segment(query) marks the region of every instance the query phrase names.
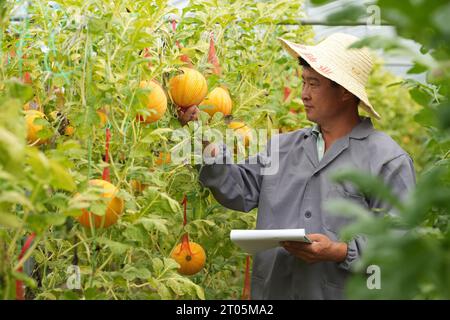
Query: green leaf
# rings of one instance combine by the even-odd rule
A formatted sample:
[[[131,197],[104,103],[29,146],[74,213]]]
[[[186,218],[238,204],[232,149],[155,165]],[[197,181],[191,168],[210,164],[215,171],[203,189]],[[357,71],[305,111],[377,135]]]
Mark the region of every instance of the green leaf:
[[[136,274],[139,279],[140,279],[147,280],[145,279],[151,278],[152,275],[150,271],[146,268],[137,268],[136,270]]]
[[[127,239],[134,242],[138,242],[145,243],[147,239],[148,235],[138,226],[128,226],[123,233],[123,236]]]
[[[154,130],[144,137],[141,141],[143,143],[153,143],[159,141],[167,141],[167,139],[168,138],[165,136],[174,131],[170,128],[159,128],[155,130]]]
[[[90,287],[92,288],[87,288],[84,292],[84,296],[86,300],[105,300],[107,299],[105,295],[96,288]]]
[[[348,200],[340,199],[335,199],[327,202],[324,207],[327,211],[334,215],[352,218],[352,222],[341,229],[339,233],[341,237],[340,241],[349,241],[357,236],[366,235],[381,234],[385,232],[387,223],[394,220],[383,219],[374,215],[374,213],[369,211],[362,207]]]
[[[152,231],[156,230],[164,234],[169,234],[167,226],[168,222],[167,220],[156,216],[146,216],[148,217],[138,219],[135,223],[136,224],[142,224],[147,231]]]
[[[152,260],[152,264],[154,273],[158,275],[162,272],[164,268],[164,264],[162,260],[159,258],[153,258]]]
[[[161,193],[161,196],[169,206],[172,212],[175,213],[181,213],[181,206],[179,202],[173,199],[168,195],[165,193]]]
[[[76,190],[76,186],[71,175],[68,173],[66,169],[57,162],[55,161],[50,161],[50,168],[52,172],[51,185],[56,188],[58,189],[62,189],[68,191],[72,191]]]
[[[64,224],[66,220],[66,216],[60,214],[56,214],[50,213],[48,214],[44,214],[39,217],[45,221],[47,225],[55,226],[59,226]]]
[[[121,255],[123,254],[132,247],[126,244],[112,240],[102,237],[100,237],[96,239],[100,244],[104,244],[104,245],[108,246],[112,253],[116,255]]]
[[[361,171],[350,169],[345,169],[334,173],[331,178],[334,182],[342,183],[348,181],[352,183],[363,193],[367,196],[371,196],[378,199],[385,201],[401,211],[403,208],[403,206],[397,197],[393,195],[391,190],[379,177],[371,176],[371,175]]]
[[[37,287],[37,284],[35,280],[24,273],[23,272],[11,271],[12,276],[16,279],[22,281],[23,281],[24,285],[33,289]]]
[[[428,71],[428,67],[419,63],[415,62],[417,63],[414,63],[413,67],[412,67],[406,72],[409,74],[420,74],[424,72]]]
[[[10,158],[14,158],[16,161],[20,161],[24,153],[24,143],[19,138],[9,131],[4,128],[0,128],[0,152],[8,154]]]
[[[101,18],[103,17],[90,17],[88,21],[88,25],[87,28],[89,31],[91,33],[95,35],[104,33],[106,29],[107,23],[107,21],[103,19]]]
[[[191,233],[205,236],[209,236],[213,232],[213,228],[217,225],[212,221],[204,219],[197,219],[193,221],[192,221],[186,226],[186,230]]]
[[[166,285],[176,293],[174,294],[180,295],[178,296],[183,296],[186,292],[187,291],[183,284],[178,281],[177,280],[177,279],[170,278],[166,281]]]
[[[20,99],[22,103],[23,104],[32,99],[34,94],[33,91],[32,87],[29,85],[24,84],[21,82],[17,80],[9,80],[5,82],[8,88],[9,94],[9,95],[14,98]]]
[[[0,212],[0,225],[5,226],[11,228],[18,228],[22,226],[22,220],[16,216],[12,214],[3,212]]]
[[[154,202],[151,208],[155,211],[159,211],[159,210],[163,213],[172,213],[181,214],[182,211],[179,202],[171,198],[167,193],[161,192],[159,188],[153,187],[148,187],[144,192],[145,197],[150,201],[154,201]],[[155,198],[160,198],[155,201]]]
[[[68,196],[63,193],[59,192],[55,192],[52,197],[46,200],[46,204],[49,204],[57,208],[58,209],[63,210],[63,211],[67,209],[69,201],[71,200],[71,197]]]
[[[448,130],[450,127],[450,103],[446,102],[448,103],[444,103],[438,106],[437,112],[437,116],[439,120],[440,127],[444,130]]]
[[[43,293],[39,293],[36,298],[38,299],[53,300],[57,300],[56,294],[55,296],[53,293],[49,292],[41,292]]]
[[[165,267],[166,268],[170,270],[178,270],[180,266],[179,265],[176,261],[170,258],[165,258],[163,259]]]
[[[428,93],[424,91],[419,88],[411,88],[409,92],[414,101],[415,101],[421,105],[426,107],[427,106],[428,106],[431,101],[431,97],[432,98]]]
[[[5,191],[0,194],[0,203],[4,202],[9,203],[15,204],[19,204],[29,209],[33,209],[33,204],[23,195],[17,192],[13,191]]]
[[[205,300],[205,293],[203,288],[198,285],[194,284],[194,287],[197,295],[199,299],[204,300]]]
[[[59,298],[61,299],[64,300],[80,300],[80,298],[79,294],[73,291],[67,290],[68,291],[64,291],[63,295]]]
[[[45,181],[49,178],[49,173],[50,165],[49,161],[42,152],[39,151],[34,148],[30,148],[28,149],[27,150],[27,160],[28,164],[32,167],[33,171],[34,175],[35,174],[41,179]]]
[[[133,281],[135,279],[141,279],[145,280],[149,278],[151,278],[151,273],[148,269],[144,268],[138,268],[131,266],[128,265],[124,268],[123,273],[123,277],[129,281]]]
[[[342,199],[333,199],[324,203],[324,209],[332,214],[341,216],[366,220],[371,218],[373,215],[372,213],[361,206],[355,203],[348,200]]]
[[[414,121],[425,127],[432,127],[436,125],[436,115],[434,111],[430,108],[426,107],[422,109],[414,116]]]
[[[94,214],[98,216],[104,216],[106,213],[107,205],[108,204],[102,203],[95,202],[97,203],[92,203],[90,206],[90,211]]]
[[[157,285],[157,291],[161,298],[161,299],[165,300],[169,300],[172,299],[172,295],[168,287],[161,282],[158,282]]]

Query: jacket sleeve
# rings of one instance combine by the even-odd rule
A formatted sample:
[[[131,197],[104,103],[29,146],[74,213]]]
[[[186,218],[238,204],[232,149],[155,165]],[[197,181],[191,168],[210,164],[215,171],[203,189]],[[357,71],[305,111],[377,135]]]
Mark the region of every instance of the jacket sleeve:
[[[400,201],[404,201],[409,192],[415,185],[416,181],[414,168],[412,159],[407,154],[403,154],[384,164],[379,175],[387,185],[391,187],[393,193],[399,197]],[[363,236],[357,236],[348,243],[348,249],[346,258],[343,262],[339,264],[339,267],[346,270],[351,270],[356,261],[359,259],[366,246],[366,238]],[[383,209],[392,215],[396,215],[396,212],[390,208],[390,206],[379,199],[374,199],[369,203],[371,209]]]
[[[248,158],[243,162],[236,164],[231,163],[232,156],[224,144],[220,146],[220,152],[214,159],[214,163],[204,165],[200,168],[199,179],[202,185],[209,188],[217,201],[227,208],[239,211],[247,212],[258,206],[260,192],[262,180],[262,169],[267,161],[267,157],[264,152]]]

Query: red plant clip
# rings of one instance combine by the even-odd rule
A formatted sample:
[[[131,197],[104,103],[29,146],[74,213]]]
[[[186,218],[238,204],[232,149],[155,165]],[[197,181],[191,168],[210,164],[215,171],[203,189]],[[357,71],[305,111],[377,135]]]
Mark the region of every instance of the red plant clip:
[[[220,75],[221,71],[220,64],[218,58],[216,54],[214,39],[214,35],[212,31],[210,34],[210,43],[208,55],[208,62],[213,65],[213,70],[211,71],[215,74]]]
[[[109,146],[111,135],[109,124],[106,128],[106,133],[105,152],[105,157],[104,161],[107,163],[109,163]],[[110,182],[110,171],[108,166],[106,166],[103,170],[102,179],[106,181]]]
[[[246,260],[245,274],[243,291],[242,294],[241,300],[251,300],[250,291],[250,257],[251,256],[247,255]]]
[[[150,50],[147,46],[147,48],[144,48],[143,52],[143,56],[144,58],[148,58],[152,57],[151,52],[150,54]],[[148,68],[151,68],[152,67],[152,63],[150,62],[148,62]]]
[[[289,97],[292,91],[289,87],[285,86],[284,89],[284,95],[283,102],[285,102]]]
[[[16,300],[25,300],[25,288],[22,280],[16,280]],[[32,234],[28,236],[21,250],[19,257],[19,261],[21,260],[31,245],[36,235],[37,234],[33,233]],[[22,266],[16,271],[21,273],[23,272],[23,268]]]
[[[180,253],[184,250],[188,250],[189,254],[192,255],[192,253],[189,244],[189,236],[187,232],[182,236],[182,242],[179,253]],[[187,197],[185,194],[182,201],[183,209],[183,227],[186,226],[187,222],[187,201],[188,203]]]

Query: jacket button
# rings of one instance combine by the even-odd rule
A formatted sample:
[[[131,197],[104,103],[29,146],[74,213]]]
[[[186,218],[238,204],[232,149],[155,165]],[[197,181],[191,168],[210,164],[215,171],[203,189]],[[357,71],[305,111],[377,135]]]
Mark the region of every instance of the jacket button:
[[[309,219],[310,217],[311,219],[311,212],[310,211],[306,211],[305,213],[305,217]]]

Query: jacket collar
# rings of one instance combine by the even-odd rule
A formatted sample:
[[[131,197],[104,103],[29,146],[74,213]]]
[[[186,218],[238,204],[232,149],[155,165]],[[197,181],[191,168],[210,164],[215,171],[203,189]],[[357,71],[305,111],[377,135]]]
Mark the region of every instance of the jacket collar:
[[[315,139],[307,139],[312,135],[317,134],[313,132],[313,128],[311,127],[306,130],[304,134],[304,139],[306,139],[304,146],[304,149],[308,158],[315,168],[314,173],[318,172],[324,168],[329,164],[345,150],[349,147],[349,139],[356,139],[361,140],[366,138],[374,129],[370,118],[365,117],[361,117],[361,122],[354,127],[350,133],[334,142],[330,149],[325,153],[323,159],[319,162],[317,154],[317,148]]]
[[[358,125],[353,128],[349,135],[350,138],[358,139],[362,139],[367,138],[367,137],[370,133],[374,131],[374,128],[371,119],[368,117],[360,117],[361,121]]]
[[[370,133],[374,131],[374,128],[371,119],[368,117],[360,116],[361,122],[356,125],[348,135],[349,138],[359,139],[363,139],[367,137]],[[312,135],[317,135],[320,131],[319,132],[320,128],[316,123],[313,127],[307,128],[304,134],[304,138],[306,139],[308,137]]]

